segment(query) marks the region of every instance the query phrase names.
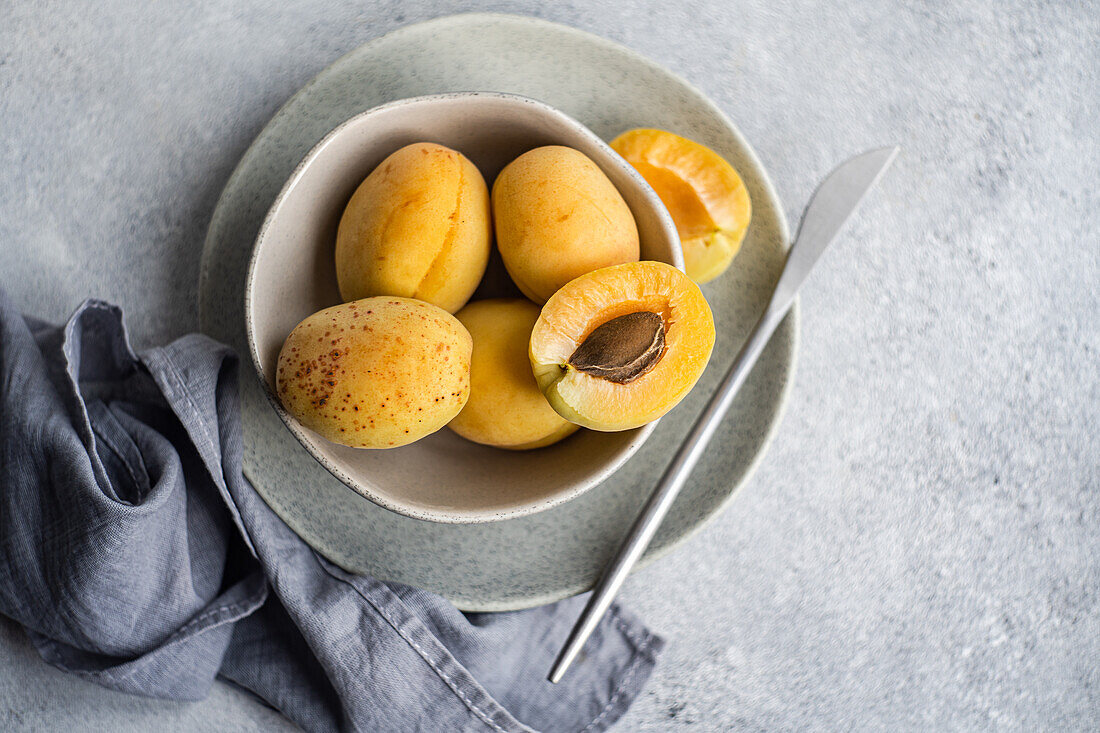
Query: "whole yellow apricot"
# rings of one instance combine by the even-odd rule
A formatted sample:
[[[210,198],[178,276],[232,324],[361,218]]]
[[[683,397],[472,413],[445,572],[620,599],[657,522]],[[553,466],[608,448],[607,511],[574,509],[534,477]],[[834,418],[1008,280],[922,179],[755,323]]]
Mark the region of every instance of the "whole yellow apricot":
[[[490,199],[485,181],[474,164],[458,152],[434,143],[417,143],[400,148],[379,164],[354,192],[338,225],[335,257],[338,285],[345,302],[378,295],[402,296],[426,301],[453,313],[468,301],[485,271],[491,247]]]
[[[543,303],[559,288],[576,277],[601,267],[639,260],[639,238],[636,223],[627,204],[613,184],[593,161],[578,151],[564,146],[544,146],[524,153],[504,168],[494,183],[492,191],[493,214],[497,244],[507,271],[522,292],[536,303]]]
[[[530,332],[541,310],[527,299],[484,299],[469,304],[455,315],[469,332],[473,341],[470,397],[463,409],[447,426],[457,434],[476,443],[516,450],[537,448],[552,444],[573,433],[578,428],[557,414],[540,391],[533,375],[528,355]]]
[[[279,354],[276,376],[276,391],[282,405],[304,425],[332,442],[359,448],[391,448],[411,443],[440,429],[461,411],[469,396],[472,341],[469,333],[455,317],[438,307],[422,301],[397,297],[372,297],[327,308],[304,319],[289,334]]]

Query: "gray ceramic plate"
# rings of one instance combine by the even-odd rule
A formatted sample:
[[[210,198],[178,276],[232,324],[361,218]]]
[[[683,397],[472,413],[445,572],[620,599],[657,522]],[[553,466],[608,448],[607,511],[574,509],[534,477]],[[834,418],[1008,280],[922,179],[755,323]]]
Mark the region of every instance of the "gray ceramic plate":
[[[344,568],[436,591],[466,610],[504,610],[530,607],[588,590],[681,439],[761,312],[781,267],[788,237],[779,202],[753,151],[722,112],[684,81],[621,46],[570,28],[524,17],[479,14],[447,17],[400,29],[351,52],[318,75],[278,112],[245,154],[218,202],[205,243],[200,288],[200,315],[204,331],[246,355],[242,293],[249,255],[266,212],[300,159],[330,130],[359,112],[396,99],[441,92],[479,90],[511,92],[543,100],[578,119],[606,140],[632,126],[662,127],[698,140],[726,156],[741,173],[754,203],[753,220],[746,240],[729,273],[703,288],[714,311],[718,335],[712,363],[692,394],[662,420],[647,444],[613,477],[576,499],[531,516],[489,524],[451,525],[421,521],[387,511],[352,491],[321,467],[288,431],[267,400],[252,369],[241,369],[246,475],[274,510],[311,545]],[[797,335],[797,305],[777,332],[735,402],[733,410],[664,523],[646,557],[649,561],[672,549],[722,510],[751,474],[777,426],[793,374]]]

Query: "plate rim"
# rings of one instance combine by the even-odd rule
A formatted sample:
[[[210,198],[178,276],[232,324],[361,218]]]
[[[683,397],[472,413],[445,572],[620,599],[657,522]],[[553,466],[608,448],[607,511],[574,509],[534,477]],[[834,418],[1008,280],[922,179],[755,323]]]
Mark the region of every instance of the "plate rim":
[[[654,73],[669,79],[693,94],[700,103],[733,137],[757,173],[762,189],[772,201],[782,252],[789,252],[791,241],[790,228],[777,192],[756,151],[726,113],[706,94],[690,81],[621,43],[567,24],[526,15],[500,12],[465,12],[442,15],[403,25],[359,44],[325,66],[293,94],[274,112],[245,149],[218,196],[203,242],[198,285],[198,314],[201,331],[207,322],[204,299],[211,268],[210,244],[217,221],[223,216],[225,199],[244,174],[244,163],[256,155],[259,142],[287,109],[333,70],[366,48],[417,30],[454,23],[475,23],[502,22],[523,24],[573,36],[588,43],[611,50]],[[637,573],[691,540],[727,510],[756,472],[774,440],[788,406],[799,361],[801,308],[800,297],[796,297],[772,339],[779,335],[784,325],[789,323],[790,357],[775,408],[759,447],[740,478],[712,510],[700,515],[685,531],[662,546],[652,544],[630,573]],[[586,592],[594,586],[594,582],[573,584],[564,589],[516,600],[495,601],[470,599],[451,593],[446,597],[461,610],[471,612],[493,612],[525,609],[557,601]],[[312,546],[326,546],[328,542],[302,538]],[[300,536],[295,523],[276,513]]]

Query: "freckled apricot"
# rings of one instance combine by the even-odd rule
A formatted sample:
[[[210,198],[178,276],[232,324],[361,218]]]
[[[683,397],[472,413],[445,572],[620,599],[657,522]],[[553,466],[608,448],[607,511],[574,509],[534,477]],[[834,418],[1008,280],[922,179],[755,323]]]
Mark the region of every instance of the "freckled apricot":
[[[370,298],[325,309],[301,321],[288,336],[279,355],[276,376],[276,392],[283,406],[304,425],[332,442],[363,448],[385,448],[408,444],[440,429],[460,412],[469,395],[472,340],[460,322],[436,306],[417,300],[401,298]],[[325,328],[342,339],[340,346],[318,345],[314,337]],[[436,348],[441,344],[453,349],[456,358],[444,362]],[[387,405],[399,399],[406,399],[409,410],[386,411]],[[356,304],[372,307],[356,319],[351,315]],[[368,333],[354,327],[365,319],[372,325]],[[426,322],[418,317],[423,314],[437,316]],[[364,430],[359,419],[369,422]]]
[[[668,209],[677,228],[683,250],[687,274],[697,282],[704,283],[723,273],[729,266],[740,248],[751,219],[751,200],[739,174],[724,158],[701,144],[666,131],[653,129],[634,129],[621,134],[610,143],[611,147],[636,168],[653,188]]]
[[[705,369],[713,347],[715,335],[712,313],[698,286],[682,272],[664,263],[645,261],[601,268],[571,281],[549,298],[532,330],[528,354],[537,383],[555,411],[570,422],[599,431],[617,431],[639,427],[660,417],[677,404],[692,388]]]
[[[470,397],[462,411],[447,425],[452,431],[473,442],[514,450],[532,449],[552,444],[573,433],[578,428],[557,414],[540,391],[532,373],[528,353],[531,330],[540,313],[539,307],[524,298],[474,301],[457,313],[456,317],[468,330],[473,340]]]

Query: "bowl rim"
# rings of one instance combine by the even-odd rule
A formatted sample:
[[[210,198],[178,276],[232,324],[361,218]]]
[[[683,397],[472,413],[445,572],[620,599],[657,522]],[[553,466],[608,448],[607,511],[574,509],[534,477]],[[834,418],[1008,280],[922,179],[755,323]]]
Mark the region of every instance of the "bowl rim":
[[[528,516],[565,503],[596,487],[620,468],[640,449],[658,424],[657,420],[635,429],[630,440],[613,454],[612,459],[584,479],[576,482],[567,490],[559,491],[539,499],[503,508],[472,510],[454,510],[403,503],[373,490],[351,476],[313,447],[313,434],[283,407],[265,375],[255,337],[253,299],[255,275],[260,252],[278,211],[311,164],[336,137],[361,120],[395,108],[458,99],[485,99],[528,105],[557,119],[581,137],[586,138],[630,179],[656,214],[667,239],[678,244],[679,238],[670,213],[644,177],[587,126],[561,110],[537,99],[518,94],[490,91],[463,91],[421,95],[386,102],[353,115],[325,134],[298,162],[268,209],[252,245],[243,289],[245,334],[251,363],[266,398],[280,419],[306,452],[320,465],[354,493],[390,511],[419,520],[447,524],[472,524],[501,521]],[[681,248],[676,246],[670,248],[672,262],[667,262],[681,271],[685,270]]]

